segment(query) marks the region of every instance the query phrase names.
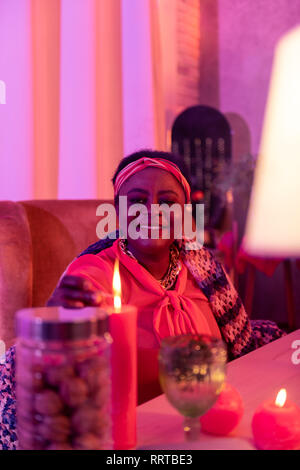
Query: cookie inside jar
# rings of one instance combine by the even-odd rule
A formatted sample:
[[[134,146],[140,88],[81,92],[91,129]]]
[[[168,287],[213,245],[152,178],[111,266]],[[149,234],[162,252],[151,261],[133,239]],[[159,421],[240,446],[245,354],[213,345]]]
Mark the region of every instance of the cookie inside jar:
[[[110,354],[111,337],[108,332],[107,314],[98,308],[84,308],[80,313],[60,307],[48,307],[36,309],[25,309],[17,313],[17,355],[16,374],[17,390],[17,433],[19,449],[30,450],[98,450],[111,448],[111,387]]]

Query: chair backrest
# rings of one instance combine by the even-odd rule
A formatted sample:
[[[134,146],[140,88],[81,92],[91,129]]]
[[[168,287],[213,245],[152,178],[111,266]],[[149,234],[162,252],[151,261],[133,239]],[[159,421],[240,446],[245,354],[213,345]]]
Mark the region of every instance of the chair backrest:
[[[101,202],[113,202],[106,200],[35,200],[18,202],[0,201],[0,338],[5,341],[7,347],[13,344],[15,332],[14,323],[15,312],[22,308],[44,306],[68,264],[90,244],[97,241],[96,227],[103,216],[96,216],[96,209]]]
[[[231,131],[229,123],[223,114],[218,110],[208,106],[199,105],[188,108],[181,113],[175,120],[172,127],[172,152],[181,155],[190,172],[193,192],[200,190],[203,194],[203,201],[205,205],[205,226],[218,229],[225,205],[225,198],[221,196],[215,183],[222,173],[226,174],[231,160]]]

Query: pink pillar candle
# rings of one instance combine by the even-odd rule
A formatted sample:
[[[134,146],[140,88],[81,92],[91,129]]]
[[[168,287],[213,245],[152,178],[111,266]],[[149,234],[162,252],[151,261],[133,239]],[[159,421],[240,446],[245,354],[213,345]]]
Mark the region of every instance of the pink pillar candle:
[[[289,401],[285,401],[286,389],[281,389],[277,396],[276,401],[268,401],[261,404],[256,411],[252,420],[252,430],[256,447],[262,450],[293,450],[300,449],[300,408],[295,404]],[[283,395],[283,399],[281,403],[279,394]]]
[[[244,409],[243,401],[238,391],[234,387],[227,383],[225,383],[216,402],[200,419],[201,427],[202,431],[216,435],[227,435],[236,428],[242,417]]]
[[[137,395],[137,309],[131,305],[122,305],[116,313],[112,306],[111,311],[107,308],[109,315],[109,328],[113,341],[111,352],[112,390],[112,433],[114,449],[133,449],[136,445],[136,417]]]

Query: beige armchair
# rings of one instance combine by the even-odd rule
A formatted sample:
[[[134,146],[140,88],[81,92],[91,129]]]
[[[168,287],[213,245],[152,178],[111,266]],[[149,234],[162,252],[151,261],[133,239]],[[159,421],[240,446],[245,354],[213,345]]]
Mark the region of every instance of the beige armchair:
[[[7,349],[15,342],[15,312],[22,308],[44,306],[56,285],[61,275],[69,263],[82,251],[89,245],[97,240],[96,227],[100,219],[96,214],[96,208],[102,202],[109,201],[91,200],[37,200],[16,202],[6,201],[0,202],[0,337],[5,343]]]

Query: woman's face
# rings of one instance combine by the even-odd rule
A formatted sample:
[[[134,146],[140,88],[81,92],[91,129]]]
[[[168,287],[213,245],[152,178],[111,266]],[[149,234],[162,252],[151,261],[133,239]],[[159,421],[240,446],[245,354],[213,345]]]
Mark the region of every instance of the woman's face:
[[[163,250],[168,249],[174,240],[174,224],[183,222],[183,212],[185,201],[185,194],[182,186],[173,175],[166,171],[153,167],[149,167],[142,170],[129,178],[120,188],[119,196],[127,196],[127,204],[128,210],[134,204],[143,204],[147,209],[143,215],[127,215],[127,230],[128,248],[136,252],[147,254],[159,254]],[[172,210],[169,215],[160,212],[155,222],[152,217],[152,226],[151,223],[151,206],[154,204],[166,204],[170,206],[177,203],[181,208],[181,214],[174,217]],[[140,228],[148,238],[144,238],[133,239],[130,235],[130,223],[137,218],[141,222],[140,227],[137,227],[137,233]],[[163,230],[168,225],[170,228],[170,236],[166,239]],[[152,208],[152,212],[159,213]],[[150,235],[154,233],[156,238]]]

